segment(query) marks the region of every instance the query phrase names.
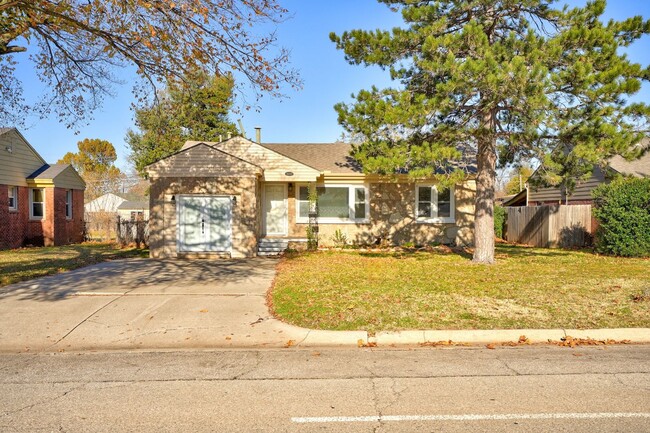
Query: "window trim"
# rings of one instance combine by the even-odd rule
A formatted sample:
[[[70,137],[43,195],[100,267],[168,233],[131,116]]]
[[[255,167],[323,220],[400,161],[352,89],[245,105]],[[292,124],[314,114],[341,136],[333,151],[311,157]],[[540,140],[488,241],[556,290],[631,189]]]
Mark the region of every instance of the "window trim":
[[[450,193],[450,217],[438,217],[438,190],[436,184],[432,183],[416,183],[415,188],[415,201],[414,214],[416,222],[421,223],[455,223],[455,186],[449,187]],[[419,189],[422,187],[431,187],[432,202],[431,200],[432,206],[431,210],[432,216],[426,217],[422,217],[418,216],[419,202]]]
[[[16,186],[8,186],[8,199],[13,198],[13,205],[12,205],[8,203],[8,210],[11,212],[17,212],[18,210],[18,187]],[[12,198],[11,196],[13,192],[13,196]]]
[[[368,184],[349,184],[327,183],[320,183],[315,185],[318,188],[322,187],[327,188],[348,188],[348,210],[349,208],[348,218],[322,217],[318,217],[318,224],[366,224],[370,222],[370,197]],[[296,224],[309,224],[309,217],[300,217],[300,204],[305,201],[300,199],[300,188],[303,187],[309,188],[309,184],[305,183],[298,183],[295,187],[295,220]],[[364,218],[354,218],[356,201],[356,188],[364,190],[365,215]]]
[[[45,188],[30,188],[29,195],[29,220],[41,220],[45,219],[46,214],[45,193]],[[34,210],[33,203],[42,203],[43,215],[41,216],[34,216],[33,210]],[[34,202],[33,197],[34,199],[34,194],[33,194],[35,190],[40,190],[42,197],[43,202]]]
[[[65,205],[65,215],[67,220],[72,220],[73,218],[73,190],[69,189],[71,190],[66,190]]]

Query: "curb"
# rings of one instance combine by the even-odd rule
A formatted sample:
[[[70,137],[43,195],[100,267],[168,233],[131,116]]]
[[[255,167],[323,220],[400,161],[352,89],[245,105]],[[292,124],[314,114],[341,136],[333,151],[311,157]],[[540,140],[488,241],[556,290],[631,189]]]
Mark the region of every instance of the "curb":
[[[546,343],[550,341],[559,341],[568,336],[581,339],[591,339],[601,341],[612,340],[617,342],[624,341],[634,343],[650,343],[650,328],[616,328],[614,329],[588,329],[584,330],[572,329],[526,329],[504,330],[420,330],[410,331],[380,332],[374,337],[369,337],[369,343],[378,347],[387,346],[407,346],[420,345],[441,342],[450,342],[464,344],[480,344],[517,342],[521,336],[525,336],[528,343]]]

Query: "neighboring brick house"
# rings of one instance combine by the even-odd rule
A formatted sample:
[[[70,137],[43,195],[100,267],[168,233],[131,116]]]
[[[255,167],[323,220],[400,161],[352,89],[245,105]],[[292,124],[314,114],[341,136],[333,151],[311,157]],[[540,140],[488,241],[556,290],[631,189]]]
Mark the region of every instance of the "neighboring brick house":
[[[348,240],[357,244],[371,244],[382,241],[394,244],[412,243],[418,245],[436,243],[473,245],[475,193],[475,165],[468,164],[469,180],[450,188],[438,188],[433,178],[414,181],[406,175],[383,177],[365,174],[350,156],[351,145],[343,143],[311,144],[271,144],[235,137],[220,143],[187,142],[180,151],[147,167],[150,186],[149,244],[152,257],[204,257],[217,256],[248,257],[267,252],[276,252],[295,242],[305,242],[309,223],[308,185],[316,186],[318,194],[318,228],[320,245],[331,245],[338,229]]]
[[[82,242],[84,229],[83,211],[85,183],[73,167],[67,164],[47,164],[16,128],[0,128],[0,204],[0,249],[16,248],[27,245],[59,245]]]

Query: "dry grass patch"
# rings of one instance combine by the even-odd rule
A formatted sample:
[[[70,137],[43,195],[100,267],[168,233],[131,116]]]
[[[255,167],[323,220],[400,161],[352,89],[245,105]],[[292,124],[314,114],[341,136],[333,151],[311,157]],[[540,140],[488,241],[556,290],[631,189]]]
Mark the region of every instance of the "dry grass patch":
[[[500,245],[497,249],[498,263],[491,266],[473,265],[465,254],[435,252],[393,253],[367,253],[355,251],[320,252],[283,258],[270,298],[275,314],[283,320],[301,326],[319,329],[352,330],[455,329],[578,328],[630,327],[650,327],[650,304],[643,295],[650,289],[650,260],[606,257],[584,251],[552,250]]]

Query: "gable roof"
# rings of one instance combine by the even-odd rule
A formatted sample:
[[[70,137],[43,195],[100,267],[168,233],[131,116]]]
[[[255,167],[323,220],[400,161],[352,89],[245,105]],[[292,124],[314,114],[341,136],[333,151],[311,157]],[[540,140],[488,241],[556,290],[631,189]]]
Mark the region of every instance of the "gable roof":
[[[198,177],[207,176],[237,176],[242,174],[253,175],[262,174],[262,168],[248,161],[223,151],[204,142],[198,142],[145,167],[150,176]]]
[[[69,164],[52,164],[54,165],[45,164],[33,173],[26,178],[29,179],[53,179],[63,172],[66,168],[70,166]]]
[[[51,181],[54,185],[56,187],[75,189],[85,189],[85,182],[71,164],[45,164],[26,178],[29,181]]]
[[[349,155],[352,147],[349,143],[335,142],[333,143],[261,143],[261,146],[274,151],[280,154],[320,171],[328,171],[334,173],[362,173],[361,166]]]
[[[125,201],[120,204],[117,208],[119,210],[143,209],[149,209],[149,202],[147,201],[138,201],[132,200],[134,201]]]
[[[115,212],[118,206],[127,200],[117,195],[112,193],[107,193],[86,203],[84,206],[86,212]]]
[[[609,164],[611,168],[622,174],[638,177],[650,177],[650,138],[646,138],[637,145],[638,146],[646,149],[645,153],[640,158],[629,161],[619,155],[616,155],[610,159]]]
[[[258,143],[243,137],[236,136],[221,142],[186,141],[177,154],[195,148],[199,145],[205,145],[221,151],[225,154],[236,157],[264,169],[264,176],[273,181],[293,180],[285,176],[285,172],[305,171],[299,175],[310,177],[317,176],[321,173],[327,173],[341,175],[363,175],[362,166],[350,155],[352,148],[351,144],[337,141],[332,143]],[[476,174],[476,157],[465,148],[459,148],[464,153],[461,161],[450,165],[447,169],[460,168],[470,174]],[[444,173],[446,169],[441,167],[437,172]],[[153,167],[155,163],[147,167]]]

